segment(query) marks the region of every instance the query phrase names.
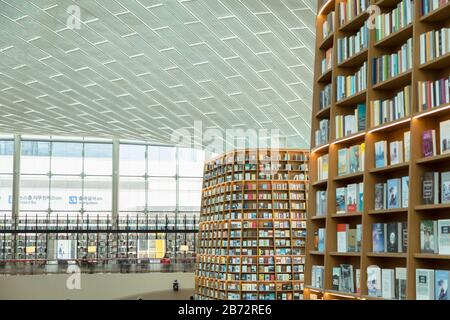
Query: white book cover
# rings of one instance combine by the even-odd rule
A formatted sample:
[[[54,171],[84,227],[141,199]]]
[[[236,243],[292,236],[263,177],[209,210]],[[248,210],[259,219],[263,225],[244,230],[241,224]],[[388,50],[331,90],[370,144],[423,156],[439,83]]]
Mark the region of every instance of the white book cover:
[[[375,142],[375,162],[376,168],[380,168],[386,166],[387,164],[387,141],[377,141],[379,142]]]
[[[428,269],[416,269],[416,300],[434,300],[434,270]]]
[[[406,300],[406,295],[407,295],[406,291],[407,279],[407,269],[402,267],[396,267],[395,270],[395,288],[396,292],[395,294],[395,298],[399,300]]]
[[[382,293],[381,282],[381,268],[375,265],[371,265],[367,267],[367,281],[368,295],[371,296],[377,297],[381,297]]]
[[[382,297],[385,299],[394,299],[395,297],[395,273],[394,269],[382,269]]]
[[[442,172],[441,175],[441,203],[446,204],[446,203],[450,203],[450,172]]]
[[[441,154],[445,154],[450,153],[450,120],[448,120],[440,123],[440,150]]]
[[[404,160],[405,162],[409,162],[410,160],[410,131],[408,131],[404,133]]]
[[[390,165],[393,165],[401,163],[403,158],[402,151],[402,142],[400,141],[393,141],[395,142],[391,142],[389,147],[390,151]]]
[[[442,220],[438,220],[438,244],[439,254],[442,255],[450,255],[450,219],[444,219]]]
[[[407,208],[409,205],[409,176],[404,176],[406,177],[402,177],[401,182],[401,193],[402,191],[401,198],[402,208]]]
[[[337,251],[340,252],[347,252],[348,245],[347,244],[347,239],[348,225],[345,225],[345,228],[344,227],[344,225],[338,225],[337,238]],[[338,228],[341,226],[344,228],[340,229]]]

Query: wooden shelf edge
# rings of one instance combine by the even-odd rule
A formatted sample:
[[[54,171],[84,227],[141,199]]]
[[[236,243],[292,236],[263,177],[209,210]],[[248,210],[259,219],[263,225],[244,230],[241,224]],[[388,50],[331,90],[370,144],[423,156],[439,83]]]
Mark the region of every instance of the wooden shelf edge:
[[[450,160],[450,153],[446,154],[428,157],[424,157],[417,160],[416,161],[417,164],[424,164],[437,162],[442,161]]]
[[[408,208],[397,208],[399,209],[394,209],[376,210],[370,210],[368,213],[368,214],[373,215],[393,214],[398,213],[406,213],[408,212]]]
[[[397,38],[401,37],[405,34],[410,33],[412,37],[413,25],[412,23],[397,31],[374,43],[374,47],[390,47],[393,42],[395,43]],[[398,41],[397,43],[394,45],[398,45]]]
[[[406,259],[407,257],[407,253],[391,253],[383,252],[385,253],[368,252],[366,255],[369,257],[374,257],[379,258],[377,257],[384,258],[397,258]]]
[[[408,168],[410,165],[410,163],[408,162],[403,162],[403,163],[392,165],[387,166],[379,168],[374,168],[369,170],[370,173],[383,173],[393,171],[400,169]]]
[[[449,209],[450,207],[450,203],[446,204],[437,204],[419,205],[415,206],[415,210],[418,211],[432,210]]]
[[[335,177],[333,180],[336,181],[342,181],[349,180],[353,179],[362,178],[364,174],[364,172],[356,172],[358,173],[353,173],[340,176]]]
[[[397,75],[389,78],[381,82],[374,84],[373,83],[372,89],[375,90],[392,90],[396,88],[404,87],[405,85],[405,81],[407,84],[407,78],[411,78],[412,74],[412,69],[410,69]],[[409,83],[411,84],[411,79],[409,79]]]

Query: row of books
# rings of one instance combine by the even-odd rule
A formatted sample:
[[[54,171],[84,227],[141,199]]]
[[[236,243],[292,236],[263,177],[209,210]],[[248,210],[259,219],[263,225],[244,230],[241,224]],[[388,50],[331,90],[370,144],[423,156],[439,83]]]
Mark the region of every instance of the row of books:
[[[331,102],[331,84],[327,84],[321,91],[319,97],[319,108],[320,110],[330,106]]]
[[[388,143],[386,140],[375,142],[375,167],[380,168],[384,167],[388,165],[394,165],[399,164],[405,162],[409,162],[410,158],[410,131],[406,131],[408,132],[404,132],[404,140],[395,141],[389,142],[389,153],[388,150]],[[389,155],[389,163],[388,160],[388,153]]]
[[[407,273],[407,269],[403,267],[397,267],[393,269],[385,268],[381,269],[378,265],[371,265],[367,267],[367,283],[368,295],[374,297],[381,297],[385,299],[389,299],[406,300]]]
[[[416,269],[416,300],[450,300],[448,290],[448,286],[450,279],[450,271],[446,270],[420,269]]]
[[[350,252],[360,252],[361,248],[362,234],[362,224],[357,224],[355,229],[350,229],[350,224],[337,224],[337,252],[343,253]]]
[[[325,54],[325,58],[321,60],[321,73],[323,74],[329,70],[331,69],[333,60],[332,58],[333,56],[333,48],[329,48],[326,52]]]
[[[353,35],[337,39],[337,57],[338,63],[341,63],[358,53],[369,47],[368,46],[369,40],[369,35],[368,22],[366,21],[362,27]]]
[[[316,210],[315,215],[318,216],[325,216],[327,212],[327,202],[326,204],[327,198],[327,190],[319,190],[317,191],[316,192]]]
[[[450,52],[450,28],[446,27],[436,30],[432,30],[428,32],[421,34],[419,39],[420,43],[420,63],[423,64],[430,61],[445,55]]]
[[[324,270],[325,272],[324,266],[317,265],[313,265],[312,268],[311,286],[315,288],[322,289],[324,288]]]
[[[410,115],[411,105],[411,86],[409,85],[403,88],[403,90],[398,92],[392,99],[370,101],[370,111],[371,127],[375,127],[383,124],[401,119]]]
[[[320,146],[326,144],[329,140],[329,127],[330,129],[329,120],[327,119],[322,119],[319,123],[319,129],[315,131],[315,146]]]
[[[336,121],[335,125],[336,135],[336,139],[351,135],[366,129],[366,104],[358,104],[354,111],[354,114],[344,115],[338,115],[335,117]]]
[[[436,131],[433,129],[423,131],[422,136],[422,156],[427,157],[436,156],[438,152],[436,145]],[[439,135],[440,133],[440,153],[441,155],[450,153],[450,120],[445,120],[447,121],[440,122]]]
[[[408,237],[407,222],[391,222],[389,223],[376,223],[372,224],[372,251],[375,253],[407,253]]]
[[[340,75],[336,77],[337,87],[337,101],[344,99],[367,89],[367,62],[365,61],[361,67],[354,75],[350,75],[346,76]]]
[[[322,26],[322,33],[323,39],[326,39],[329,35],[333,33],[335,28],[334,29],[335,13],[334,11],[331,11],[327,16]]]
[[[450,171],[446,172],[427,172],[423,174],[422,179],[422,204],[437,204],[441,203],[443,204],[450,203]],[[440,177],[440,185],[439,182],[439,175]]]
[[[325,155],[318,157],[317,161],[318,173],[318,180],[324,180],[328,179],[328,166],[329,158],[328,154],[325,154]]]
[[[446,219],[442,219],[438,220],[422,220],[420,224],[420,251],[423,253],[431,253],[445,255],[450,255],[450,220]]]
[[[340,176],[353,173],[362,172],[364,171],[365,147],[365,143],[360,144],[352,146],[348,148],[343,148],[338,150],[338,176]]]
[[[409,204],[409,176],[403,176],[405,177],[398,178],[388,179],[386,183],[375,183],[375,200],[374,209],[377,210],[394,209],[403,208],[407,208]]]
[[[397,4],[396,8],[390,12],[386,13],[382,13],[375,16],[376,38],[376,42],[403,28],[412,23],[414,15],[414,0],[404,0]]]
[[[401,46],[400,50],[394,53],[381,56],[373,59],[372,64],[372,84],[376,84],[387,80],[411,69],[413,64],[412,53],[412,38],[409,38],[406,43]]]
[[[364,189],[364,185],[361,181],[361,183],[357,183],[349,184],[345,187],[336,188],[336,214],[342,214],[356,212],[363,212],[364,204],[363,199]]]
[[[421,7],[420,5],[421,11],[421,16],[424,16],[433,11],[445,5],[450,1],[448,0],[421,0]]]
[[[340,2],[339,1],[338,7],[339,17],[339,21],[341,27],[362,13],[366,11],[370,4],[370,0],[345,0]]]
[[[419,107],[420,111],[424,111],[443,105],[450,103],[450,76],[438,80],[418,81],[418,97]]]
[[[332,268],[332,290],[341,292],[346,293],[360,293],[360,269],[354,269],[352,264],[341,264],[340,265]]]

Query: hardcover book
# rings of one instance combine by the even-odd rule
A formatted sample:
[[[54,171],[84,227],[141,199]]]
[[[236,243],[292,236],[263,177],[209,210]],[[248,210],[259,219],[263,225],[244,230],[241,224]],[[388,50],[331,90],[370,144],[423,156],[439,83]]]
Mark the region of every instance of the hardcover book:
[[[400,141],[395,141],[390,143],[390,165],[392,165],[399,164],[403,162],[403,143]]]
[[[368,295],[370,296],[377,297],[381,297],[382,293],[381,288],[381,268],[375,265],[371,265],[367,267],[367,281]]]
[[[347,252],[348,247],[347,240],[347,234],[349,227],[349,225],[347,224],[337,224],[337,251],[340,252]]]
[[[425,204],[438,204],[439,184],[438,182],[439,178],[439,173],[437,172],[426,172],[422,177],[422,203]]]
[[[444,219],[442,220],[438,220],[438,249],[439,254],[444,255],[450,255],[450,219]]]
[[[428,157],[437,155],[436,154],[436,145],[435,130],[427,130],[422,133],[422,153],[424,157]]]
[[[353,266],[349,264],[341,264],[341,276],[340,287],[340,291],[344,292],[353,293],[354,291],[354,285],[353,270]]]
[[[391,223],[387,223],[387,228],[386,226],[387,233],[386,237],[387,243],[386,242],[387,252],[399,252],[399,231],[398,224],[395,222]]]
[[[346,204],[347,212],[356,212],[357,210],[357,199],[359,196],[357,192],[357,184],[349,184],[347,187]]]
[[[387,141],[377,141],[379,142],[375,142],[375,164],[376,168],[381,168],[387,165],[387,155],[386,151],[387,147]]]
[[[416,269],[416,300],[434,300],[435,293],[434,290],[434,270],[428,269]]]
[[[385,191],[384,184],[382,183],[379,183],[375,184],[375,205],[374,209],[377,210],[381,210],[385,209],[384,202],[385,204]]]
[[[450,172],[442,172],[441,175],[441,203],[445,204],[446,203],[450,203]]]
[[[395,297],[395,270],[393,269],[382,269],[382,297],[385,299],[394,299]]]
[[[388,198],[387,201],[388,209],[392,209],[399,208],[399,199],[400,179],[391,179],[387,180],[387,194]]]
[[[345,187],[341,187],[343,188],[336,188],[336,213],[338,214],[345,213],[346,211],[346,198],[347,188]]]
[[[435,300],[450,300],[448,292],[448,288],[450,271],[446,270],[436,270],[435,273]]]
[[[332,290],[339,291],[340,287],[341,269],[340,267],[333,267],[332,272]]]
[[[425,253],[438,253],[437,246],[437,221],[429,220],[422,220],[420,223],[420,252]]]
[[[401,178],[402,183],[401,188],[402,195],[401,200],[402,204],[402,208],[408,208],[409,202],[409,176],[405,176]]]
[[[343,148],[343,149],[338,150],[338,174],[339,176],[344,175],[349,173],[348,160],[348,150],[347,148]]]
[[[396,289],[395,298],[399,300],[406,300],[407,294],[406,295],[407,275],[407,269],[402,267],[396,267],[395,270],[395,285]]]
[[[349,172],[352,173],[360,172],[361,171],[360,164],[361,158],[360,145],[356,145],[349,148]]]
[[[445,154],[450,153],[450,120],[447,120],[440,123],[440,152],[441,154]]]
[[[372,236],[373,248],[373,252],[377,253],[381,253],[384,252],[385,248],[385,236],[384,223],[374,223],[372,226]]]

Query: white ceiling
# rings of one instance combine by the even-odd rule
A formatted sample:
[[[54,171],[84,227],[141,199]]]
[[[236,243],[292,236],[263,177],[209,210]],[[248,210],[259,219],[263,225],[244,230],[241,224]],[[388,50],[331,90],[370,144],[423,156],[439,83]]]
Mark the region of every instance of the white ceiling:
[[[203,128],[231,129],[236,128],[279,129],[289,146],[308,147],[309,143],[316,0],[85,0],[0,0],[0,132],[13,133],[106,137],[116,137],[162,143],[170,143],[170,135],[173,129],[185,128],[191,130],[195,121],[202,121]],[[67,10],[70,5],[79,5],[81,14],[81,29],[68,29],[67,20],[72,21]]]

